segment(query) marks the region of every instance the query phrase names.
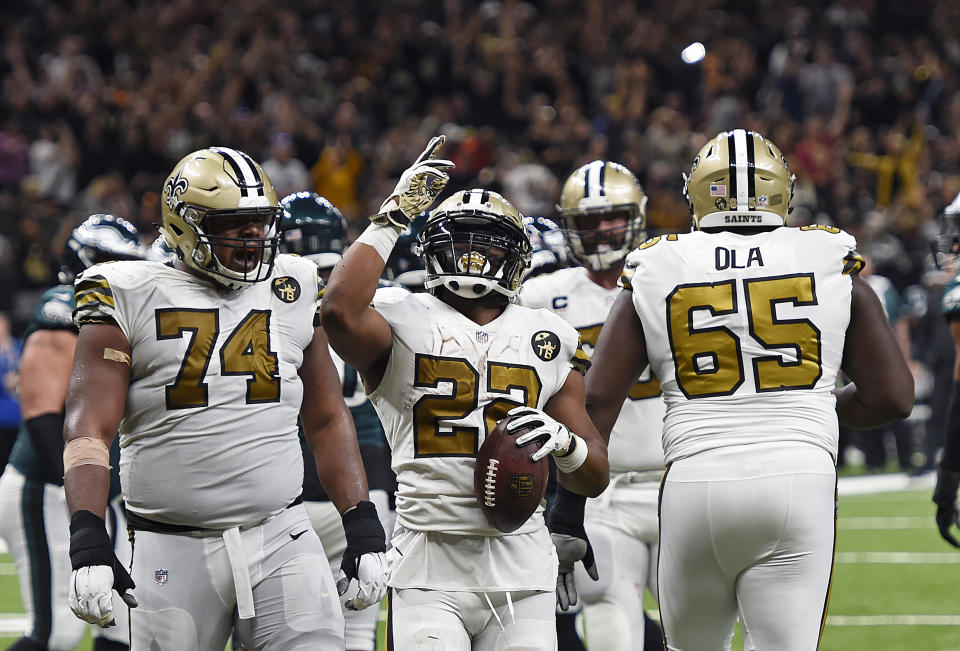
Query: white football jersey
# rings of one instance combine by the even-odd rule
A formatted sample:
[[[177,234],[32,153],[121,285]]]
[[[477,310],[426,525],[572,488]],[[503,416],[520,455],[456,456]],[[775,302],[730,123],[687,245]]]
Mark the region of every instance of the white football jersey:
[[[389,323],[393,332],[393,349],[381,384],[368,396],[377,409],[392,451],[392,466],[397,475],[397,523],[406,529],[490,536],[503,535],[487,523],[476,501],[473,480],[476,454],[487,434],[509,410],[521,404],[540,408],[560,389],[572,368],[587,361],[578,347],[578,333],[559,317],[544,310],[532,310],[511,304],[491,323],[480,326],[430,294],[387,289],[378,291],[373,306]],[[526,533],[544,527],[542,507],[515,534]]]
[[[762,442],[800,441],[821,447],[836,458],[838,426],[833,392],[842,359],[845,335],[850,318],[851,276],[863,266],[852,236],[835,228],[814,226],[797,228],[783,227],[757,235],[697,232],[653,238],[629,255],[625,277],[632,271],[633,302],[642,323],[649,357],[668,402],[663,437],[667,463],[713,448]]]
[[[615,300],[622,290],[618,287],[607,289],[590,280],[585,267],[571,267],[529,279],[523,283],[519,297],[521,305],[533,308],[543,308],[553,311],[578,330],[584,350],[589,356],[597,342],[601,329]],[[611,473],[662,469],[665,464],[661,440],[663,420],[666,409],[659,382],[648,367],[641,376],[625,402],[611,433],[608,449]]]
[[[301,493],[303,470],[297,423],[303,392],[298,370],[313,336],[319,289],[316,265],[301,257],[278,255],[271,278],[237,292],[225,290],[192,275],[157,262],[117,262],[94,266],[76,280],[76,324],[114,322],[121,328],[132,348],[130,380],[125,412],[119,431],[121,450],[120,477],[127,508],[140,516],[164,523],[218,529],[255,523],[288,506]]]

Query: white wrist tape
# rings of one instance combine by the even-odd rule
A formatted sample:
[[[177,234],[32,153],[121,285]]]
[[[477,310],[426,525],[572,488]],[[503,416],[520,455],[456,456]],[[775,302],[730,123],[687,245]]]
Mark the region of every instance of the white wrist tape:
[[[387,226],[375,224],[370,224],[357,239],[355,243],[362,243],[374,248],[383,260],[386,263],[398,239],[400,234],[398,230],[392,226]]]
[[[586,442],[576,434],[571,432],[572,439],[568,453],[563,456],[554,456],[557,467],[560,472],[569,473],[576,471],[585,461],[588,455],[588,447]]]

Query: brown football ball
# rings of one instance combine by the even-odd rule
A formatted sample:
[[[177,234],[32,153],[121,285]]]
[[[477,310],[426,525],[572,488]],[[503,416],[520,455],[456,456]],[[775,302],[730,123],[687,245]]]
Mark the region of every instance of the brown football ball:
[[[504,533],[510,533],[522,526],[533,514],[544,496],[548,479],[548,460],[544,458],[537,462],[532,462],[529,457],[537,450],[537,443],[532,443],[521,448],[515,445],[516,437],[530,429],[526,428],[515,433],[507,433],[506,426],[511,417],[507,416],[499,421],[493,431],[486,437],[477,454],[474,476],[475,495],[478,503],[490,525]]]

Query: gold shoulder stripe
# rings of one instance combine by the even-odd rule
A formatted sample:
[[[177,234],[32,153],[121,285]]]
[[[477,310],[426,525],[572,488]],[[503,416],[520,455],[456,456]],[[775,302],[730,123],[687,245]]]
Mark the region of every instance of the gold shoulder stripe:
[[[579,345],[570,363],[573,369],[585,375],[591,364],[591,360]]]
[[[845,275],[854,275],[859,273],[865,265],[865,260],[858,252],[852,252],[843,258],[844,265],[842,272]]]
[[[808,231],[819,230],[828,232],[833,234],[837,234],[841,232],[839,228],[822,224],[810,224],[808,225],[799,226],[801,231]]]
[[[632,281],[633,273],[628,274],[626,273],[622,273],[619,279],[618,285],[622,288],[628,290],[632,290]]]
[[[79,292],[91,290],[100,290],[112,293],[109,283],[106,278],[101,275],[95,275],[88,278],[84,277],[80,279],[76,282],[75,291],[79,293]]]
[[[639,246],[638,249],[641,250],[651,247],[659,242],[662,236],[656,236],[646,241]]]
[[[113,297],[99,292],[89,291],[77,296],[76,301],[77,308],[88,308],[97,305],[104,305],[110,308],[115,308],[115,302]]]
[[[87,324],[99,324],[118,325],[114,319],[108,316],[100,315],[85,315],[81,314],[76,317],[76,325],[81,326]]]
[[[326,286],[324,281],[320,273],[320,269],[318,266],[317,271],[317,275],[318,291],[317,298],[318,300],[322,299],[325,292]]]

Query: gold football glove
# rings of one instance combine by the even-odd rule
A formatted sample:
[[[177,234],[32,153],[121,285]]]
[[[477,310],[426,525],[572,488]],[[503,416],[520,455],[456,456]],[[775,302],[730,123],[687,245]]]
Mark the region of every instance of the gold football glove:
[[[453,168],[455,164],[449,160],[433,158],[445,143],[445,136],[441,135],[432,138],[422,153],[402,175],[391,196],[382,204],[378,213],[370,218],[373,223],[384,226],[390,225],[399,230],[407,228],[412,220],[428,209],[449,181],[449,176],[445,170]]]

